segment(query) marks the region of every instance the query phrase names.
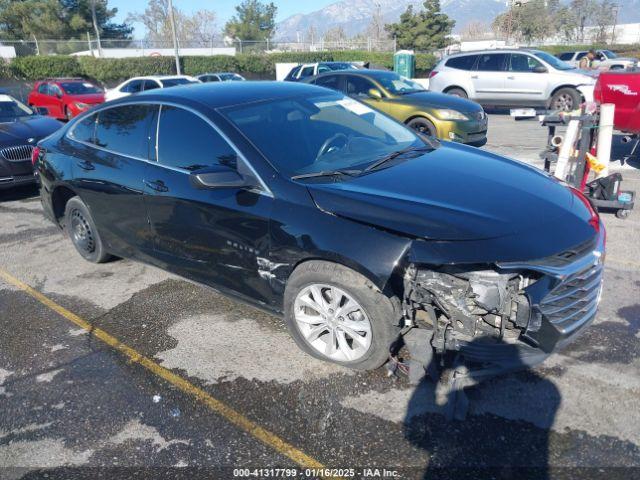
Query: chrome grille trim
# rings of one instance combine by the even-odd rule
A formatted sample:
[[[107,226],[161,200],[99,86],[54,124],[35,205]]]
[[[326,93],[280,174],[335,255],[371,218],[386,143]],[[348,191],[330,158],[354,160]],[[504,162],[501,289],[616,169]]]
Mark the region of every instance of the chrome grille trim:
[[[0,149],[0,156],[9,161],[16,162],[22,161],[31,160],[31,156],[34,146],[32,145],[19,145],[7,147]]]

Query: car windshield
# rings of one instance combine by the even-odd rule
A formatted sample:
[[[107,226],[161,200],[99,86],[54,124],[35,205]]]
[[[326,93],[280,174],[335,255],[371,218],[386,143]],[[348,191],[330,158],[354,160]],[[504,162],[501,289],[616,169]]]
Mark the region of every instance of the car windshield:
[[[170,87],[181,85],[192,84],[199,83],[195,81],[187,78],[172,78],[170,79],[162,79],[160,80],[163,85],[165,88]]]
[[[554,56],[546,52],[540,51],[532,51],[533,55],[537,57],[553,67],[554,69],[559,70],[571,70],[575,68]]]
[[[362,169],[402,149],[425,147],[425,143],[412,131],[357,101],[337,93],[333,94],[320,93],[284,99],[271,100],[231,107],[223,110],[228,119],[250,140],[279,172],[290,177],[346,169]]]
[[[60,85],[65,92],[70,95],[78,95],[89,94],[102,93],[102,89],[88,82],[61,82]]]
[[[9,95],[0,94],[0,122],[7,122],[14,121],[15,119],[28,116],[33,115],[33,111],[29,108]]]
[[[603,50],[602,53],[604,53],[605,56],[610,59],[614,59],[618,57],[617,56],[614,52],[607,50]]]
[[[375,79],[387,90],[392,94],[401,95],[412,93],[425,91],[424,87],[416,82],[391,72],[385,74],[376,76]]]

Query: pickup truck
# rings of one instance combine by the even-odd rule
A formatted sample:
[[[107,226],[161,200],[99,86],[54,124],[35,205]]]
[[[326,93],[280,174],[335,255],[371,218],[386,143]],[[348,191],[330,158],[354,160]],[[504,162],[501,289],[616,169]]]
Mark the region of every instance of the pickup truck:
[[[640,70],[622,72],[614,71],[602,72],[599,76],[594,89],[594,99],[598,104],[611,103],[615,105],[614,125],[616,129],[629,134],[640,134]]]

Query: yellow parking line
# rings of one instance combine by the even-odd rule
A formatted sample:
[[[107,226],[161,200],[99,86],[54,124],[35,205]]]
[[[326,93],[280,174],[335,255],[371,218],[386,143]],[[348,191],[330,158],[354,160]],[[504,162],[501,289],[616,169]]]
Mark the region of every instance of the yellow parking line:
[[[301,467],[319,469],[325,468],[321,463],[293,446],[275,434],[263,428],[226,404],[210,395],[205,391],[167,369],[123,343],[105,331],[94,326],[77,315],[58,304],[33,288],[0,268],[0,278],[20,289],[44,305],[123,354],[132,362],[137,363],[161,378],[202,402],[214,412],[224,418],[231,423],[281,454],[292,460]]]

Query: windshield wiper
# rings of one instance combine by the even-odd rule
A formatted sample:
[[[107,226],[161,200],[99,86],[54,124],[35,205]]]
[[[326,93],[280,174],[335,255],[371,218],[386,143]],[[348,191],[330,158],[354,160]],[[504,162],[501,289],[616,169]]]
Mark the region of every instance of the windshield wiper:
[[[419,152],[431,151],[438,147],[435,145],[424,145],[426,146],[414,147],[410,147],[400,150],[393,152],[386,156],[371,164],[364,169],[364,172],[368,172],[373,170],[394,159],[400,156],[408,153]]]
[[[321,177],[330,176],[355,176],[362,172],[359,170],[330,170],[328,171],[323,171],[315,172],[304,174],[296,175],[291,177],[292,180]]]

